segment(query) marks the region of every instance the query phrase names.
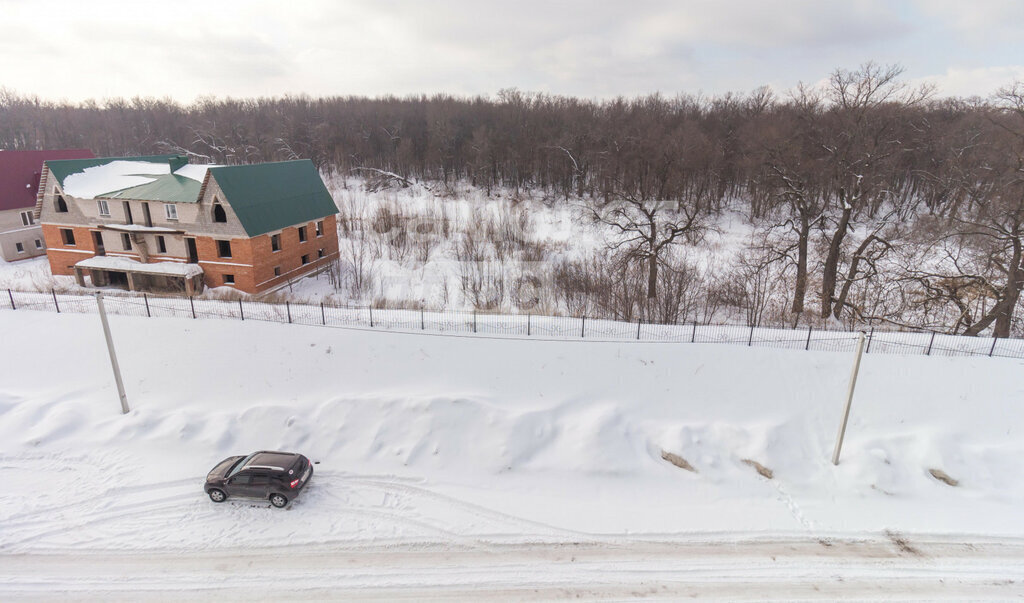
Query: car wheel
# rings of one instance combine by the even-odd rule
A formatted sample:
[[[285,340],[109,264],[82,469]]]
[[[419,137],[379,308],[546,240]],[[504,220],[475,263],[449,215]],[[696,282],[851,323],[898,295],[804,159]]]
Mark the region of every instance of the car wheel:
[[[269,499],[271,503],[274,507],[281,508],[287,505],[288,499],[284,495],[278,494],[272,494]]]
[[[213,489],[209,491],[209,496],[212,501],[216,503],[220,503],[225,501],[227,497],[225,493],[219,489]]]

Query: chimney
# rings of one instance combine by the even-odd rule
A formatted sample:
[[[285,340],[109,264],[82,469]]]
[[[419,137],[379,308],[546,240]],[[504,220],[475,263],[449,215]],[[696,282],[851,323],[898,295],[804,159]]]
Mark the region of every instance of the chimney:
[[[188,160],[187,156],[183,155],[176,155],[169,159],[170,172],[173,173],[188,164]]]

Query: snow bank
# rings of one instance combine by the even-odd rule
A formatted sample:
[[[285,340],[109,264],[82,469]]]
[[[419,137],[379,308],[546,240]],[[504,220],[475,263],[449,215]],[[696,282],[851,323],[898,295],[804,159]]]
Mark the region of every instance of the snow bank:
[[[1024,391],[1021,360],[865,356],[840,466],[829,464],[851,359],[846,354],[785,351],[730,346],[473,339],[234,322],[111,317],[132,413],[120,416],[97,316],[0,311],[0,330],[14,343],[0,350],[0,480],[0,549],[188,547],[356,541],[484,539],[563,540],[613,535],[656,537],[696,533],[826,534],[894,531],[1022,536]],[[294,449],[321,461],[311,488],[280,521],[267,522],[265,505],[209,503],[200,490],[204,474],[221,458],[258,449]],[[661,459],[663,450],[684,457],[697,471],[687,472]],[[929,469],[942,469],[961,483],[951,488],[930,476]],[[769,481],[744,462],[752,459],[773,471]]]

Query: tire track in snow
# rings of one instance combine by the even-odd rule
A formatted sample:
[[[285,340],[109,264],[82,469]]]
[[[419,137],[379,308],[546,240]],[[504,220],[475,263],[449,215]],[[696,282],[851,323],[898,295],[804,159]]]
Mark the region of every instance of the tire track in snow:
[[[493,509],[462,500],[424,488],[411,485],[341,473],[339,476],[344,478],[349,483],[356,483],[388,491],[398,490],[410,493],[414,495],[431,499],[457,509],[477,516],[483,519],[499,523],[509,523],[522,528],[542,529],[552,535],[560,535],[578,537],[588,537],[588,533],[571,530],[501,512]]]
[[[586,598],[632,599],[646,597],[676,600],[697,595],[716,599],[827,600],[913,600],[1000,598],[1024,597],[1024,549],[1022,542],[962,542],[922,540],[923,557],[903,557],[888,539],[872,537],[858,540],[836,540],[828,548],[811,539],[740,541],[728,544],[697,540],[649,543],[624,540],[584,544],[503,544],[480,549],[448,544],[424,546],[406,542],[368,549],[327,546],[272,547],[202,551],[165,551],[148,554],[55,551],[45,555],[0,555],[0,595],[9,598],[66,596],[116,600],[207,598],[310,599],[441,599],[450,600]]]

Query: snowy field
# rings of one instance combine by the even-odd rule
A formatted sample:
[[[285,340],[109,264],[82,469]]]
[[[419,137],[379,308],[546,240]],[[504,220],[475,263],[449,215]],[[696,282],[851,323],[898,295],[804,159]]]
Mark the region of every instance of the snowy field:
[[[0,311],[0,372],[0,598],[184,599],[210,596],[296,598],[610,598],[706,596],[719,599],[1024,597],[1024,439],[1024,361],[995,358],[865,356],[840,466],[829,463],[850,367],[850,354],[688,344],[480,339],[221,320],[110,317],[132,412],[121,416],[96,315]],[[201,489],[206,471],[226,456],[259,449],[296,450],[320,462],[309,489],[285,512],[250,502],[211,503]],[[663,452],[680,456],[694,468],[690,472],[663,460]],[[932,469],[957,481],[954,487],[932,476]]]

